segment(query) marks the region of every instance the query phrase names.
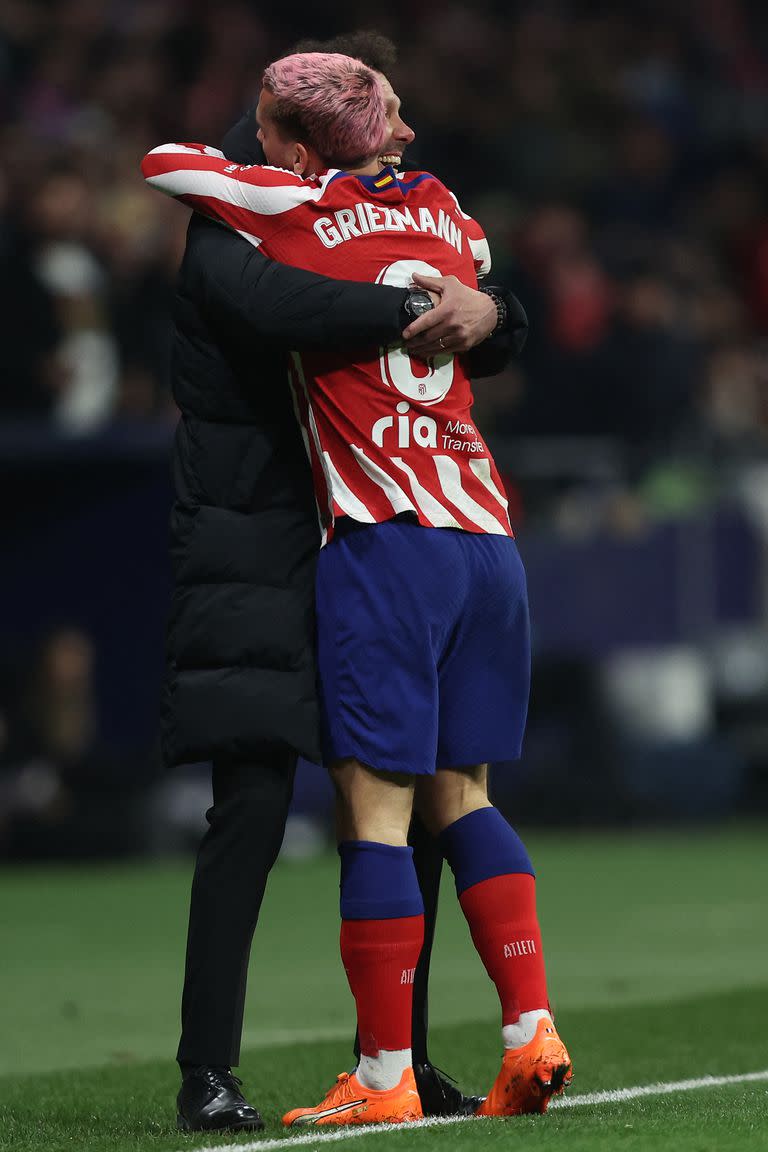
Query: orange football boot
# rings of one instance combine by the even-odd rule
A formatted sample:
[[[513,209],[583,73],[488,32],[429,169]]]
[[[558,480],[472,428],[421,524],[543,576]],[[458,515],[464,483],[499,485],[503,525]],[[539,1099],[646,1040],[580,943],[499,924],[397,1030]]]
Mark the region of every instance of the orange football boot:
[[[424,1118],[412,1068],[408,1068],[404,1072],[398,1085],[394,1088],[384,1091],[373,1090],[362,1086],[354,1073],[341,1073],[324,1099],[315,1108],[301,1108],[290,1111],[283,1116],[283,1125],[295,1127],[309,1125],[335,1125],[412,1122]]]
[[[552,1096],[559,1094],[571,1084],[572,1068],[569,1055],[551,1020],[544,1018],[539,1021],[534,1038],[526,1046],[505,1050],[501,1069],[486,1099],[477,1110],[477,1116],[503,1116],[545,1112]]]

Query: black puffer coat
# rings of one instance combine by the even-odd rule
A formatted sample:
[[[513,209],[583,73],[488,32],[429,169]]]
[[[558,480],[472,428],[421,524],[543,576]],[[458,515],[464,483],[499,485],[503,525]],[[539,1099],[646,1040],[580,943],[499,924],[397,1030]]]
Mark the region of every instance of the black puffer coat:
[[[168,765],[214,758],[245,760],[259,755],[267,744],[287,744],[310,758],[320,758],[313,644],[314,575],[319,536],[309,470],[288,389],[284,349],[312,346],[356,347],[395,341],[401,332],[402,289],[331,280],[265,260],[247,241],[201,217],[192,217],[179,279],[175,309],[174,394],[181,413],[174,460],[176,499],[170,524],[175,582],[168,633],[168,672],[163,705],[163,752]],[[248,115],[223,142],[226,155],[241,163],[260,160],[253,117]],[[511,353],[512,345],[502,336],[484,347],[485,370],[498,371]]]

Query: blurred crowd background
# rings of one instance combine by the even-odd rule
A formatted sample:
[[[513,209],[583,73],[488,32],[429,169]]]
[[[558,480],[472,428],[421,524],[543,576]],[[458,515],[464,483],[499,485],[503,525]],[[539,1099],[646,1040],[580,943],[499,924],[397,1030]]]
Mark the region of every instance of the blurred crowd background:
[[[142,185],[137,162],[150,147],[170,139],[218,144],[227,128],[256,100],[262,67],[304,37],[325,37],[372,23],[400,46],[395,84],[417,136],[408,163],[437,172],[488,230],[497,280],[513,287],[530,313],[531,335],[523,359],[503,376],[476,384],[477,415],[505,476],[531,588],[535,657],[530,732],[520,770],[499,775],[500,801],[525,820],[583,823],[722,818],[768,810],[768,666],[766,572],[768,494],[768,11],[763,0],[436,2],[392,2],[370,13],[345,0],[326,9],[201,0],[5,0],[0,7],[0,323],[3,335],[0,441],[3,564],[0,579],[0,855],[33,857],[164,850],[194,843],[206,803],[205,767],[167,774],[158,760],[156,733],[168,576],[165,529],[171,496],[168,465],[175,410],[170,388],[170,312],[188,213]],[[322,776],[307,767],[297,790],[295,849],[314,844],[330,803]]]

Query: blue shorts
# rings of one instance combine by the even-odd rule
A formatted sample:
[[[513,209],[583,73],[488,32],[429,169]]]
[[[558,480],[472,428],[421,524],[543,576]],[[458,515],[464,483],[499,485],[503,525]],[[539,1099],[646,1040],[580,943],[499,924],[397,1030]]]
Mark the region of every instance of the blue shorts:
[[[367,526],[341,520],[332,541],[320,553],[317,578],[318,654],[324,762],[351,756],[374,768],[413,774],[432,774],[437,769],[519,758],[525,725],[530,683],[530,632],[525,574],[515,541],[507,537],[425,527],[401,519]]]

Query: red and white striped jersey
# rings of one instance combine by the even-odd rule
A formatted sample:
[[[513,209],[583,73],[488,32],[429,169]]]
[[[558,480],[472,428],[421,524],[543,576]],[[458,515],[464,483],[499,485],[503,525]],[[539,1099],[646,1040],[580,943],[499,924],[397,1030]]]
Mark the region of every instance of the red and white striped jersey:
[[[428,362],[411,359],[400,344],[366,351],[293,352],[288,361],[296,411],[311,464],[324,544],[332,536],[335,520],[341,515],[372,524],[409,511],[425,526],[457,528],[472,532],[512,535],[502,483],[487,448],[473,421],[471,384],[461,359],[447,353]],[[488,243],[476,222],[462,212],[454,195],[430,173],[397,174],[389,167],[375,176],[355,176],[335,169],[308,180],[273,167],[237,165],[206,145],[173,145],[158,147],[143,160],[142,171],[150,184],[234,229],[272,259],[336,278],[409,287],[413,273],[453,275],[471,287],[491,269]]]

